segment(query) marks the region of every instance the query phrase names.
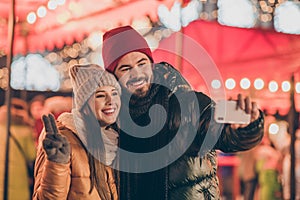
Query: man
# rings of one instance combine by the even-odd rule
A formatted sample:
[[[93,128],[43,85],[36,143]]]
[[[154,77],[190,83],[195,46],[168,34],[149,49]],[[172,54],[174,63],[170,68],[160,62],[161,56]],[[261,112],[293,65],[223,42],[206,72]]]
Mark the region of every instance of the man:
[[[120,137],[120,196],[122,200],[136,200],[147,199],[152,200],[175,199],[181,200],[220,199],[217,174],[216,148],[225,152],[235,152],[250,149],[259,143],[263,135],[263,114],[257,107],[256,103],[250,101],[249,97],[238,96],[237,105],[247,113],[251,114],[251,123],[246,125],[234,124],[218,124],[213,120],[214,102],[208,97],[202,93],[192,91],[189,85],[173,67],[166,63],[154,64],[151,51],[143,37],[129,25],[110,30],[104,34],[102,51],[105,68],[116,76],[120,83],[123,91],[122,100],[122,107],[120,115],[120,126],[121,130]]]

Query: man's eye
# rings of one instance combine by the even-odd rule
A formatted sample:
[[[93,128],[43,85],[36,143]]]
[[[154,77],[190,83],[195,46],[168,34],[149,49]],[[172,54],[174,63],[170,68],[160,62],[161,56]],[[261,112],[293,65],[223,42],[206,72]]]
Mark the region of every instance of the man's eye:
[[[139,63],[138,66],[142,67],[146,65],[146,63]]]
[[[130,70],[130,68],[128,67],[124,68],[126,67],[122,68],[121,69],[120,71],[124,72]]]

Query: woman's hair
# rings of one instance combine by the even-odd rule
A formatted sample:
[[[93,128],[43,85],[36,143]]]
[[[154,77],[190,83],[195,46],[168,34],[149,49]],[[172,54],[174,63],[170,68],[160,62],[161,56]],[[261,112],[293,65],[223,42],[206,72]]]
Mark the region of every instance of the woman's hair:
[[[106,181],[106,171],[104,163],[105,163],[105,152],[103,140],[100,131],[101,131],[99,123],[91,107],[87,101],[83,106],[80,112],[83,119],[84,127],[86,132],[87,138],[87,145],[86,149],[88,154],[89,165],[90,171],[90,180],[91,182],[90,193],[95,185],[101,198],[105,200],[112,198],[108,196],[109,192],[107,191],[106,184],[102,184]]]

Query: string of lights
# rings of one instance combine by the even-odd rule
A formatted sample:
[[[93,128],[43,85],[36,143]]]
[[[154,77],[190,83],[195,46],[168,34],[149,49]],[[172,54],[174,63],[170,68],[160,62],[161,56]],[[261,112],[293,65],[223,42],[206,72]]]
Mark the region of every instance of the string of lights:
[[[217,21],[222,24],[246,28],[257,27],[274,29],[280,31],[287,30],[293,33],[300,33],[300,24],[293,23],[300,17],[300,10],[298,1],[274,0],[192,0],[188,1],[175,2],[173,6],[169,9],[164,6],[158,8],[159,22],[153,22],[146,16],[141,19],[133,19],[131,25],[138,30],[144,30],[143,33],[152,50],[158,47],[159,42],[170,35],[174,32],[180,30],[182,26],[187,26],[191,21],[199,19],[213,21]],[[101,58],[101,44],[103,31],[92,32],[82,42],[75,42],[71,45],[67,45],[62,48],[37,54],[32,54],[25,56],[16,56],[12,65],[12,77],[23,77],[26,70],[27,74],[25,79],[21,79],[25,81],[17,81],[13,79],[11,84],[14,89],[39,90],[50,90],[54,91],[59,90],[70,90],[70,81],[68,75],[68,71],[69,67],[75,64],[79,64],[96,63],[103,66]],[[28,23],[33,24],[40,18],[46,16],[48,11],[55,9],[67,2],[64,0],[49,0],[47,5],[42,5],[35,11],[28,13],[27,18]],[[281,90],[287,93],[290,89],[289,80],[280,83],[273,80],[266,84],[263,80],[258,78],[252,82],[254,88],[259,91],[267,86],[270,92],[275,92],[279,90],[279,85],[281,84]],[[0,88],[7,88],[7,83],[6,78],[7,74],[7,70],[3,67],[0,71]],[[231,90],[235,89],[239,80],[227,79],[224,83],[226,89]],[[249,79],[245,78],[240,81],[240,87],[245,90],[251,88],[251,83]],[[41,70],[35,71],[32,69],[36,69],[34,62],[30,65],[24,61],[31,60],[27,57],[35,57],[36,62]],[[218,89],[223,83],[219,80],[215,80],[211,82],[211,88]],[[36,83],[32,82],[31,79],[36,79],[36,77],[44,77],[45,85],[40,81]],[[291,16],[296,17],[292,20],[282,18],[287,11]],[[48,85],[52,81],[47,80],[47,76],[60,81],[55,81],[56,85]],[[51,72],[50,66],[57,71],[53,76],[49,76],[49,69]],[[296,83],[296,92],[300,94],[300,83]],[[154,27],[150,31],[149,27]]]

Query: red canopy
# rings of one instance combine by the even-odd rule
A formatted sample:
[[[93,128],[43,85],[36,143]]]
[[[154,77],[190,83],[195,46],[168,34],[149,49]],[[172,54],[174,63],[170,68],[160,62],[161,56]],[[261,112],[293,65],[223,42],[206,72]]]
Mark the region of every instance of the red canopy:
[[[249,29],[232,27],[221,25],[215,22],[208,22],[197,20],[182,29],[182,32],[175,33],[162,41],[157,50],[154,51],[154,56],[156,61],[166,61],[174,65],[181,70],[183,74],[193,86],[196,89],[209,93],[213,96],[220,91],[212,89],[210,84],[213,79],[219,79],[224,84],[225,79],[232,78],[236,81],[237,86],[232,90],[226,90],[227,97],[231,97],[235,98],[237,93],[241,93],[249,95],[259,103],[260,107],[274,113],[278,110],[281,114],[286,114],[290,107],[289,92],[283,92],[281,89],[281,82],[290,80],[292,75],[295,75],[296,81],[300,81],[300,35],[285,34],[276,32],[259,29]],[[265,87],[259,91],[254,89],[253,83],[256,78],[264,79]],[[248,89],[241,89],[239,83],[242,78],[249,78],[252,86]],[[270,92],[267,87],[268,83],[273,80],[279,84],[279,90],[276,92]],[[296,101],[298,111],[300,108],[300,102]],[[295,95],[298,99],[299,94]],[[183,55],[179,57],[175,55]]]
[[[163,4],[169,7],[173,4],[174,0],[149,0],[145,1],[135,0],[108,0],[104,1],[92,0],[66,0],[65,4],[58,6],[57,9],[48,11],[45,17],[37,19],[36,23],[31,25],[26,22],[26,18],[29,12],[36,12],[40,6],[47,6],[48,0],[16,0],[16,27],[14,45],[14,54],[20,53],[25,54],[31,52],[43,51],[46,49],[51,50],[56,47],[60,48],[65,44],[71,44],[75,41],[80,41],[87,35],[94,31],[105,30],[121,25],[126,25],[131,23],[133,19],[137,19],[148,15],[153,21],[157,21],[157,9],[159,5]],[[11,0],[0,0],[0,50],[7,50],[7,36],[8,34],[7,25],[11,2]]]

